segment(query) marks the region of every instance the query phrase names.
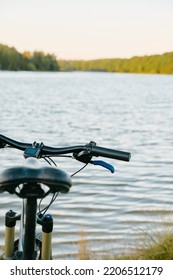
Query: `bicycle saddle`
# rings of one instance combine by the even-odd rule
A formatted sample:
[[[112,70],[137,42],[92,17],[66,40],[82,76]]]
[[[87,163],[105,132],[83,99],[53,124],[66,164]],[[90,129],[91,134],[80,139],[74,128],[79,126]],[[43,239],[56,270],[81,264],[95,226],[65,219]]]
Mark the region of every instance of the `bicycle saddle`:
[[[40,164],[37,159],[33,158],[27,158],[24,165],[8,168],[0,172],[0,192],[4,192],[7,191],[12,194],[15,193],[15,189],[21,184],[29,183],[34,184],[43,184],[49,187],[51,193],[61,192],[62,193],[67,193],[69,190],[71,186],[71,178],[66,172],[55,167],[49,166],[45,166]]]

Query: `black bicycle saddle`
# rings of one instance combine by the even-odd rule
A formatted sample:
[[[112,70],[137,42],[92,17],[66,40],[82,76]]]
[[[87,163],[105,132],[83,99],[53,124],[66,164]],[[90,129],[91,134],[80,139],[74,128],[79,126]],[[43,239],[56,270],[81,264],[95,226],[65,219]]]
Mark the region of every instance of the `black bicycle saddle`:
[[[6,191],[12,194],[16,193],[16,189],[19,185],[24,184],[31,184],[29,185],[36,184],[43,184],[49,187],[51,193],[61,192],[62,193],[67,193],[69,190],[71,186],[71,177],[64,171],[52,166],[49,166],[41,165],[36,158],[27,158],[24,165],[11,167],[4,170],[0,172],[0,192],[4,192]]]

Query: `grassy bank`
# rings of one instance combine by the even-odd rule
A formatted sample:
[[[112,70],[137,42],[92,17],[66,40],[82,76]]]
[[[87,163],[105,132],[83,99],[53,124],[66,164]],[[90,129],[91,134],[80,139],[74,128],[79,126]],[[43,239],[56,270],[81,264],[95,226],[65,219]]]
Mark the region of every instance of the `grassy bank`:
[[[173,258],[173,233],[169,232],[167,232],[162,234],[158,233],[154,236],[152,236],[148,235],[142,247],[134,249],[132,253],[110,256],[107,254],[102,253],[102,256],[99,256],[99,259],[121,260],[172,260]],[[81,238],[81,240],[79,243],[79,247],[77,259],[84,260],[98,259],[98,256],[93,254],[92,251],[85,240]]]
[[[167,233],[162,235],[160,234],[159,234],[150,240],[141,248],[137,248],[132,254],[124,255],[120,256],[119,259],[130,260],[172,260],[173,258],[173,233]]]

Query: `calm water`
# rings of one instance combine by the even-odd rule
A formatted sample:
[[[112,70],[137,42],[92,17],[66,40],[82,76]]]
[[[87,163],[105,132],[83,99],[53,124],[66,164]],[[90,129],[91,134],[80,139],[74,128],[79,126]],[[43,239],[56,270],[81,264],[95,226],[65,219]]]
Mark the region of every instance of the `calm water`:
[[[104,252],[113,254],[134,248],[136,244],[140,245],[146,233],[153,234],[169,226],[172,230],[173,212],[173,127],[172,123],[173,117],[173,76],[161,75],[137,75],[102,73],[40,73],[18,72],[0,72],[0,133],[20,141],[32,142],[37,141],[43,141],[45,145],[61,146],[87,143],[91,140],[96,141],[98,145],[132,152],[132,158],[130,163],[108,160],[108,162],[113,163],[116,169],[116,173],[112,174],[101,168],[91,166],[84,170],[73,179],[73,186],[68,194],[60,196],[49,211],[54,217],[53,253],[55,258],[71,258],[78,250],[78,242],[80,238],[80,232],[84,231],[90,247],[97,254]],[[4,213],[12,207],[15,211],[20,211],[20,199],[4,192],[0,199],[0,245],[3,241],[3,231]],[[0,168],[23,162],[22,152],[10,150],[1,150]],[[66,170],[71,174],[83,165],[70,159],[62,159],[58,165]],[[43,206],[47,204],[50,198],[44,201]]]

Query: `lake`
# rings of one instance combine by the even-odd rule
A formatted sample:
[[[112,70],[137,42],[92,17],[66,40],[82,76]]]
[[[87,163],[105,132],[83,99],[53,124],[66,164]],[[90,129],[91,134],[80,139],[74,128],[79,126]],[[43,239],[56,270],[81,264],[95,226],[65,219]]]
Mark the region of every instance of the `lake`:
[[[122,74],[94,72],[43,73],[37,72],[16,72],[0,71],[0,103],[1,107],[0,126],[0,133],[17,140],[27,142],[42,141],[45,145],[59,147],[70,145],[86,144],[92,140],[99,146],[132,152],[131,162],[123,162],[112,160],[106,160],[115,166],[116,172],[112,174],[101,167],[89,166],[73,178],[73,186],[68,194],[60,194],[48,212],[54,216],[53,252],[54,258],[75,258],[82,230],[95,257],[104,254],[115,254],[133,250],[136,246],[140,246],[145,240],[146,236],[152,236],[168,228],[172,231],[173,221],[173,130],[173,75],[165,75]],[[11,208],[15,211],[20,211],[20,199],[3,192],[0,199],[0,246],[3,242],[4,230],[4,213]],[[6,149],[1,151],[0,164],[1,168],[23,163],[23,154],[19,151]],[[57,165],[71,174],[84,165],[71,159],[63,158],[56,161]],[[50,196],[43,201],[43,207],[50,202]]]

